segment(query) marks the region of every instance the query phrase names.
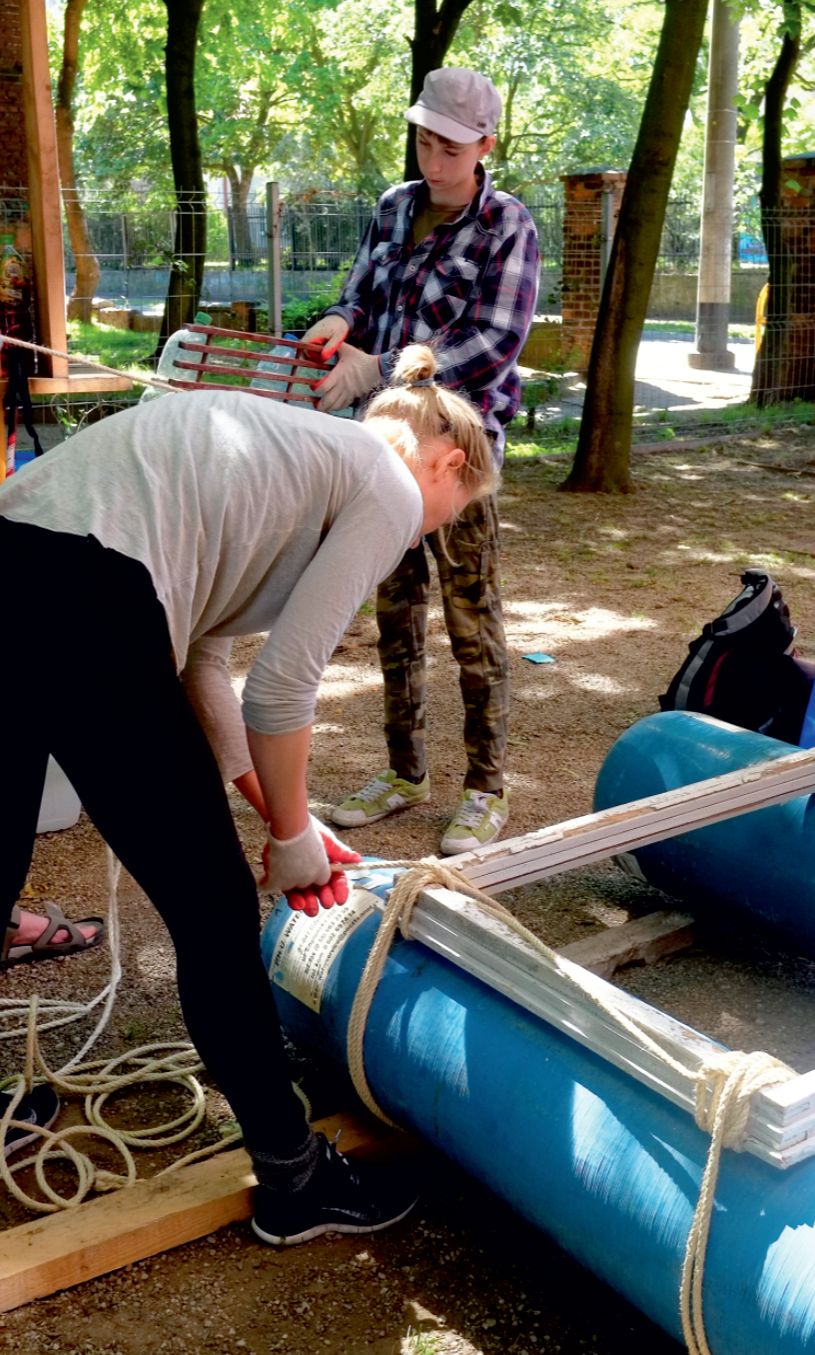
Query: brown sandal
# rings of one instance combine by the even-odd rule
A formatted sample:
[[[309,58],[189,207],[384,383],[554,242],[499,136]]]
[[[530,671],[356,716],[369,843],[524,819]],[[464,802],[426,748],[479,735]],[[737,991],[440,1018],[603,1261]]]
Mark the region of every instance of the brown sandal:
[[[32,942],[27,944],[15,943],[14,939],[19,929],[21,918],[19,906],[15,903],[8,923],[0,957],[0,969],[17,964],[60,957],[77,953],[93,948],[102,941],[106,933],[105,921],[98,917],[87,917],[74,922],[66,917],[58,904],[46,901],[43,906],[50,920],[41,934]],[[71,939],[57,943],[51,938],[63,928]],[[79,929],[83,926],[93,926],[97,929],[90,938],[86,938]]]

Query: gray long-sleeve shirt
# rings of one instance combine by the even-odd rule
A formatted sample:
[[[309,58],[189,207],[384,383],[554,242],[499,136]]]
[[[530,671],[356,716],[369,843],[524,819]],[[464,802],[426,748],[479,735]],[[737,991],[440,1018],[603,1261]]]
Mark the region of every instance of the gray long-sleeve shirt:
[[[347,624],[380,580],[387,576],[422,529],[422,497],[412,474],[391,447],[367,426],[240,392],[181,393],[122,412],[87,428],[0,486],[0,515],[59,531],[96,537],[101,543],[145,564],[166,612],[178,670],[184,669],[190,649],[204,639],[268,632],[267,639],[248,676],[243,695],[243,720],[262,733],[287,733],[311,724],[320,677]]]

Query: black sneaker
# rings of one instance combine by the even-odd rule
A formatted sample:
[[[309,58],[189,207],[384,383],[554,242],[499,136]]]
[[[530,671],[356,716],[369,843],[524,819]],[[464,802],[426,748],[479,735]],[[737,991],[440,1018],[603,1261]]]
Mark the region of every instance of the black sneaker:
[[[404,1218],[415,1205],[418,1195],[411,1185],[399,1180],[392,1171],[375,1164],[349,1161],[334,1145],[318,1135],[321,1142],[318,1164],[306,1186],[298,1192],[283,1192],[262,1186],[256,1187],[252,1229],[261,1240],[271,1245],[292,1245],[310,1240],[327,1232],[364,1233],[379,1231]]]
[[[58,1094],[51,1085],[43,1083],[34,1086],[30,1092],[24,1095],[14,1112],[14,1119],[43,1128],[49,1128],[57,1116],[60,1105]],[[7,1131],[3,1147],[4,1155],[7,1157],[25,1147],[41,1141],[41,1136],[36,1133],[30,1133],[23,1129],[10,1127]],[[0,1119],[6,1111],[12,1099],[12,1093],[0,1091]]]

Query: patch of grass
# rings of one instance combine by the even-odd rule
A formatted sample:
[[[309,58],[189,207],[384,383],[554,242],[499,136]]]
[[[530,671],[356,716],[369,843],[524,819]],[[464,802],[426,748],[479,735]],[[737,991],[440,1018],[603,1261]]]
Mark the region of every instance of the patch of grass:
[[[521,460],[553,454],[574,453],[576,448],[580,422],[579,418],[564,418],[537,425],[534,431],[512,425],[508,431],[505,455],[507,460]]]
[[[748,402],[690,412],[660,410],[658,414],[648,413],[635,418],[634,440],[657,441],[681,437],[695,437],[709,435],[713,441],[717,433],[741,432],[775,435],[786,427],[815,425],[815,404],[801,401],[792,401],[760,409],[754,404]]]
[[[136,1045],[140,1045],[145,1043],[150,1039],[151,1033],[151,1027],[144,1022],[137,1020],[133,1020],[125,1026],[122,1033],[124,1038],[130,1043]]]
[[[437,1355],[438,1347],[434,1334],[415,1332],[410,1327],[401,1345],[401,1355]]]
[[[716,410],[704,410],[699,417],[701,422],[712,422],[732,424],[761,421],[770,429],[787,423],[810,424],[815,423],[815,403],[794,400],[760,408],[749,402],[732,405]]]
[[[140,333],[102,324],[88,324],[76,320],[68,322],[68,349],[72,356],[102,363],[122,370],[140,366],[152,371],[149,360],[155,350],[158,336],[154,333]]]

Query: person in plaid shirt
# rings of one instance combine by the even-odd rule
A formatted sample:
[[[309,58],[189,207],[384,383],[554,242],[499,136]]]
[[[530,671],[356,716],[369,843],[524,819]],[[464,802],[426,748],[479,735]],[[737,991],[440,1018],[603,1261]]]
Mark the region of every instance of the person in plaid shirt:
[[[498,464],[502,459],[506,427],[520,404],[520,384],[516,363],[534,315],[539,275],[539,255],[534,222],[518,199],[495,189],[480,160],[494,147],[502,100],[485,76],[460,68],[442,68],[428,74],[421,95],[405,117],[417,126],[417,153],[423,179],[390,188],[380,199],[337,304],[329,308],[304,338],[337,364],[320,384],[322,410],[334,412],[360,400],[389,379],[400,351],[410,342],[431,342],[438,362],[438,381],[469,396],[482,415]],[[508,799],[504,784],[509,698],[507,655],[500,599],[497,504],[494,496],[469,506],[443,538],[438,533],[426,539],[438,567],[447,630],[460,671],[467,767],[460,801],[440,843],[442,852],[453,855],[494,841],[508,820]],[[390,766],[333,810],[333,821],[345,827],[369,823],[430,798],[426,758],[425,643],[430,573],[424,544],[410,550],[378,591],[379,651],[385,686],[385,728]]]

